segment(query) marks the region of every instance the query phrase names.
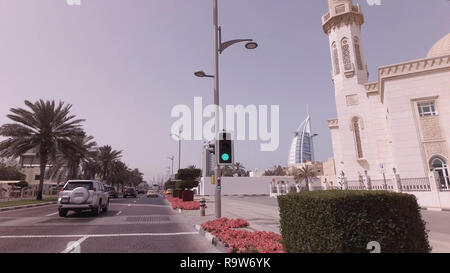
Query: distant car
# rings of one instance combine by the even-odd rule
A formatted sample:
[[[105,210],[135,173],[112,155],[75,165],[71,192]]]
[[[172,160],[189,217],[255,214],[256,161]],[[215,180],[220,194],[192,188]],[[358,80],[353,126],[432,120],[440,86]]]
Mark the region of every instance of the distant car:
[[[143,189],[139,189],[138,192],[138,194],[144,194],[147,192]]]
[[[98,216],[102,211],[107,213],[109,206],[109,194],[101,182],[90,180],[69,180],[59,194],[58,203],[59,217],[66,217],[69,210],[80,212],[84,210],[90,210],[94,216]]]
[[[153,190],[149,190],[147,193],[147,197],[159,197],[159,195],[157,191]]]
[[[165,193],[167,194],[165,195],[169,195],[173,193],[173,190],[171,189],[167,189]]]
[[[118,192],[116,191],[114,187],[106,187],[106,190],[109,194],[110,198],[118,198]]]
[[[123,193],[123,198],[128,198],[126,197],[131,196],[135,198],[137,197],[137,193],[135,189],[133,188],[126,188]]]

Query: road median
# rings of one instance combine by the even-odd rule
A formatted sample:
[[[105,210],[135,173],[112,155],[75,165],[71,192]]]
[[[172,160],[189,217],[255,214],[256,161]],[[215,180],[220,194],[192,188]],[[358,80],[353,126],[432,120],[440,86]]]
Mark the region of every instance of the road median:
[[[57,199],[56,198],[54,199],[48,199],[40,201],[36,200],[24,200],[10,201],[0,202],[0,212],[14,210],[26,208],[36,207],[49,205],[52,204],[56,204]]]

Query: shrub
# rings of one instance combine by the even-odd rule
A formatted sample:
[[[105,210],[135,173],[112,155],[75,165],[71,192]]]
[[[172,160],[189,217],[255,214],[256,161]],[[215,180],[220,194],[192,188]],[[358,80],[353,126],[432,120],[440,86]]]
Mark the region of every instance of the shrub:
[[[431,251],[428,241],[428,237],[415,196],[407,194],[378,191],[345,191],[336,190],[295,193],[278,197],[280,212],[280,223],[284,249],[290,253],[368,253],[367,244],[372,241],[378,241],[381,246],[381,252],[394,253],[415,252],[426,253]]]

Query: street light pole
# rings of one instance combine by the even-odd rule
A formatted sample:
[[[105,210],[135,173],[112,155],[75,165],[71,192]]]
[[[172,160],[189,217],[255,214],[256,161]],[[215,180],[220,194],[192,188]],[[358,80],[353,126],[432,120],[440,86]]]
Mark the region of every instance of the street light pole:
[[[173,178],[173,168],[174,160],[174,156],[173,155],[167,158],[170,160],[171,160],[171,175]]]
[[[178,138],[179,142],[179,148],[178,165],[178,169],[182,168],[181,167],[181,146],[182,134],[182,130],[180,127],[179,132],[178,136],[177,134],[170,134],[170,136],[176,136]],[[173,159],[172,160],[173,162]]]
[[[314,138],[318,136],[318,134],[313,134],[310,139],[311,139],[311,144],[310,142],[311,147],[312,157],[312,162],[315,162],[315,157],[314,142]]]
[[[178,160],[179,158],[178,171],[181,167],[181,139],[182,141],[181,136],[182,131],[180,128],[179,132],[179,136],[178,134],[179,140],[179,155]]]
[[[247,42],[244,48],[251,49],[256,49],[259,45],[251,39],[236,39],[222,42],[221,33],[221,27],[219,26],[218,13],[218,0],[213,0],[213,15],[214,37],[214,75],[209,75],[202,71],[198,71],[194,73],[195,76],[200,77],[214,78],[214,95],[215,117],[215,131],[216,149],[217,147],[217,141],[220,129],[220,120],[219,113],[220,115],[219,107],[220,109],[219,96],[219,54],[223,53],[224,50],[233,45],[239,43],[243,42]],[[217,186],[215,194],[215,214],[216,218],[221,218],[221,169],[217,159],[214,173],[215,173],[216,184]]]
[[[220,28],[218,24],[218,0],[214,0],[213,16],[214,34],[214,65],[215,69],[214,74],[214,94],[215,116],[215,132],[216,146],[219,132],[219,51],[221,46],[220,37]],[[215,173],[216,184],[215,201],[215,218],[221,218],[221,172],[218,160],[216,160]]]

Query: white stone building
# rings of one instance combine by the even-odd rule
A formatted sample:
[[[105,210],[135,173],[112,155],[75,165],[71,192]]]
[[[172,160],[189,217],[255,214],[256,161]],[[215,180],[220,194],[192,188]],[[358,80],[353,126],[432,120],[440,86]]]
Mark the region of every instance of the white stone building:
[[[450,190],[449,166],[450,154],[449,146],[450,136],[450,33],[433,46],[425,58],[385,66],[378,68],[378,82],[368,82],[368,71],[363,52],[363,42],[361,38],[361,28],[364,22],[364,18],[360,5],[353,5],[352,0],[329,0],[329,12],[322,17],[324,31],[329,37],[329,41],[337,114],[337,118],[328,121],[331,132],[337,173],[342,174],[349,181],[364,181],[369,177],[373,182],[384,180],[383,174],[390,179],[396,174],[405,179],[411,179],[427,181],[432,172],[439,177],[441,190]]]

